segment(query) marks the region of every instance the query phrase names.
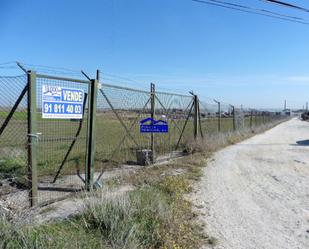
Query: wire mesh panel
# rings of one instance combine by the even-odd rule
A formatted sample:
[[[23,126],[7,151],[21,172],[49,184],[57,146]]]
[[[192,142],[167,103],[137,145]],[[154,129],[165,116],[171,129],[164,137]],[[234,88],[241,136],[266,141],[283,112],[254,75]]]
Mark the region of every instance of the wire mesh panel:
[[[140,149],[150,149],[150,134],[140,134],[140,121],[150,116],[151,103],[150,98],[151,96],[149,92],[137,90],[105,84],[102,84],[98,91],[97,102],[96,127],[96,141],[95,164],[96,172],[101,171],[118,166],[122,164],[127,164],[136,163],[136,151]]]
[[[235,120],[236,130],[241,130],[245,128],[245,113],[242,108],[235,108]]]
[[[253,120],[253,125],[254,127],[258,127],[262,125],[263,125],[263,113],[261,112],[255,112]]]
[[[204,134],[213,134],[219,132],[228,132],[233,131],[233,115],[231,106],[220,102],[214,103],[214,101],[208,100],[204,101],[200,101],[201,123],[202,129]]]
[[[144,150],[152,151],[152,136],[153,134],[154,148],[157,158],[169,154],[175,150],[179,141],[179,150],[187,140],[191,139],[193,135],[192,114],[192,97],[190,96],[156,92],[153,96],[150,91],[145,91],[116,86],[107,84],[102,84],[98,92],[97,103],[96,128],[96,142],[95,167],[97,173],[124,164],[137,164],[137,151]],[[141,123],[149,121],[152,116],[155,122],[168,122],[168,132],[164,133],[159,133],[141,132]],[[152,115],[152,104],[154,108],[154,115]],[[97,179],[103,175],[101,173]]]
[[[218,106],[217,104],[216,104],[212,101],[211,100],[205,101],[200,100],[200,107],[201,127],[204,134],[210,134],[215,133],[219,131]]]
[[[233,110],[231,106],[227,104],[223,103],[222,105],[221,103],[221,131],[224,132],[231,132],[234,130],[234,126],[233,121],[234,123],[233,116]]]
[[[247,109],[243,109],[244,113],[245,120],[244,121],[244,126],[246,129],[250,129],[253,128],[253,116],[251,110]]]
[[[194,131],[193,130],[193,107],[194,109],[193,100],[193,96],[182,95],[162,92],[156,92],[155,117],[158,120],[164,120],[168,122],[169,128],[168,133],[159,133],[155,134],[155,150],[158,156],[170,154],[175,152],[175,150],[180,151],[184,149],[186,144],[193,138]]]
[[[12,198],[10,205],[27,206],[29,205],[28,198],[27,183],[27,134],[28,130],[27,121],[27,79],[26,74],[22,76],[12,77],[0,77],[0,159],[0,200],[5,196],[10,199],[9,195],[13,192],[21,192],[20,198]]]
[[[276,112],[262,111],[252,110],[248,110],[246,111],[245,112],[245,126],[249,128],[253,129],[260,126],[268,124],[274,122],[286,119],[287,117],[281,114],[281,112]]]
[[[85,82],[81,81],[62,78],[38,76],[36,81],[37,93],[37,129],[39,137],[38,144],[37,166],[38,170],[38,203],[49,202],[59,198],[62,198],[72,192],[78,191],[84,186],[86,153],[88,110],[88,94],[89,82]],[[49,118],[43,117],[43,113],[48,110],[43,111],[44,108],[50,108],[42,102],[42,93],[43,89],[47,89],[47,86],[60,89],[74,89],[83,91],[83,96],[84,110],[78,110],[83,114],[81,119],[76,118],[72,119],[58,117]],[[71,108],[71,105],[66,106],[58,105],[51,105],[52,111],[56,113],[65,111],[60,108]]]

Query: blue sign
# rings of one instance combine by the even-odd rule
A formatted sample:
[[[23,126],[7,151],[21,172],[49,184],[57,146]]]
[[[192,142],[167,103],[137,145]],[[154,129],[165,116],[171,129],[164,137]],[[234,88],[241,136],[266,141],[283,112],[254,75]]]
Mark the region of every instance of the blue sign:
[[[168,125],[167,121],[161,120],[156,120],[151,118],[147,118],[140,121],[140,132],[143,133],[168,133]]]
[[[55,86],[43,85],[42,88],[42,118],[49,119],[82,119],[83,114],[84,90],[80,89],[67,88]]]

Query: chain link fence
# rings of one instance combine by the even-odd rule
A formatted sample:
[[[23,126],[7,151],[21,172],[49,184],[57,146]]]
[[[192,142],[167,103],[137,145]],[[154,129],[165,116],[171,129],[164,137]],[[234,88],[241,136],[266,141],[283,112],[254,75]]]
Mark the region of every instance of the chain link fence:
[[[139,122],[150,115],[150,93],[146,91],[138,90],[106,84],[100,84],[98,91],[97,101],[96,124],[96,141],[95,164],[96,170],[108,169],[121,164],[132,164],[136,159],[136,150],[141,149],[150,149],[150,140],[148,135],[144,135],[139,132]]]
[[[219,102],[215,100],[206,99],[205,101],[204,99],[199,101],[200,105],[201,121],[201,127],[202,131],[206,134],[211,134],[221,132],[229,132],[233,131],[234,128],[233,123],[233,110],[232,106],[224,103]]]
[[[169,132],[161,134],[156,134],[155,139],[155,149],[159,156],[166,155],[170,157],[177,156],[185,147],[188,141],[192,139],[193,133],[193,120],[194,112],[193,114],[194,103],[193,96],[175,94],[163,92],[156,92],[156,100],[155,117],[160,120],[166,120],[169,125]]]
[[[251,129],[283,118],[278,113],[262,112],[254,110],[239,108],[221,102],[208,99],[199,100],[196,95],[184,95],[157,91],[152,83],[150,90],[143,90],[124,87],[95,80],[82,80],[29,72],[25,75],[14,77],[0,77],[0,126],[0,205],[3,198],[7,199],[21,206],[19,202],[33,205],[49,203],[64,198],[73,193],[86,189],[103,180],[106,172],[125,165],[141,165],[139,156],[145,152],[150,154],[149,161],[145,164],[158,162],[183,155],[189,142],[204,134],[213,134],[230,132],[243,129]],[[61,89],[78,89],[83,92],[83,103],[82,118],[46,118],[43,114],[49,107],[43,103],[43,91],[46,86]],[[165,128],[164,132],[145,131],[141,128],[145,125],[152,128],[158,126]]]
[[[28,159],[27,155],[28,137],[28,121],[27,108],[28,104],[27,87],[27,77],[24,75],[21,76],[13,77],[0,77],[0,147],[0,205],[2,197],[4,197],[9,200],[12,206],[18,205],[18,198],[22,198],[27,205],[28,193]],[[12,196],[19,190],[23,192],[16,198]]]
[[[62,198],[70,193],[79,191],[84,187],[85,177],[85,167],[86,155],[88,115],[89,81],[80,81],[66,78],[37,75],[36,82],[36,97],[37,133],[38,137],[37,152],[37,166],[38,188],[38,203],[45,203],[51,200]],[[83,119],[51,119],[42,118],[43,109],[49,107],[43,105],[42,100],[43,86],[47,86],[62,89],[81,89],[84,93],[83,100],[84,102]]]
[[[99,181],[105,171],[124,165],[138,164],[138,157],[137,153],[141,151],[148,151],[155,152],[156,161],[162,160],[176,156],[179,151],[183,148],[186,140],[192,137],[192,122],[187,121],[192,119],[192,96],[180,95],[162,92],[153,92],[140,90],[102,83],[99,86],[97,102],[96,123],[96,146],[95,159],[96,181]],[[169,123],[168,133],[141,133],[140,128],[141,122],[148,119],[149,117]]]

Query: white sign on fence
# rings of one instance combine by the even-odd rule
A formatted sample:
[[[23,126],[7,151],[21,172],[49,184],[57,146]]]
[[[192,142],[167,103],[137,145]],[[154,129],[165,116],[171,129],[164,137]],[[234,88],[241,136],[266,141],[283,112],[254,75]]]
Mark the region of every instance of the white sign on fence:
[[[66,88],[57,86],[43,85],[42,88],[42,118],[49,119],[82,119],[83,114],[84,91],[81,89]]]

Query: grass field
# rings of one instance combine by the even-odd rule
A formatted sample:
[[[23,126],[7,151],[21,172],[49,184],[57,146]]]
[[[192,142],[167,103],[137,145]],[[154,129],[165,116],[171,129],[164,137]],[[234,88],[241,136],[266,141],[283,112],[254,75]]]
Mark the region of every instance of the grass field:
[[[116,167],[120,164],[136,160],[135,153],[136,149],[150,149],[150,135],[139,133],[139,120],[149,115],[147,114],[141,115],[137,121],[133,123],[138,114],[122,112],[122,118],[127,127],[132,131],[130,133],[138,145],[136,145],[116,117],[110,114],[101,113],[97,114],[96,128],[96,143],[95,164],[96,170],[100,170],[104,168]],[[54,176],[57,170],[65,156],[75,136],[79,126],[79,122],[67,120],[54,120],[42,119],[40,114],[38,114],[38,132],[41,133],[38,145],[38,157],[37,155],[39,177],[46,180],[50,176]],[[19,177],[25,178],[27,165],[27,117],[25,111],[20,111],[15,113],[11,121],[2,135],[0,141],[0,178]],[[83,174],[86,151],[86,141],[87,119],[85,119],[79,136],[62,171],[62,175],[75,174],[78,168]],[[184,118],[180,118],[175,120],[177,127],[174,122],[169,121],[169,134],[155,134],[155,147],[157,155],[161,155],[170,153],[176,149],[176,145],[179,138],[185,122]],[[218,132],[218,121],[215,117],[201,120],[201,127],[204,134],[213,134]],[[185,130],[178,150],[183,150],[185,146],[193,137],[193,120],[190,119]],[[233,118],[221,118],[221,132],[225,133],[233,130]],[[257,126],[272,121],[271,117],[259,117],[253,117],[253,126]],[[0,114],[0,124],[2,124],[8,112],[1,111]],[[243,123],[245,127],[250,128],[250,118],[245,118]]]
[[[202,170],[210,153],[229,144],[233,144],[253,135],[250,130],[243,130],[238,132],[221,134],[217,136],[206,136],[213,139],[198,140],[194,145],[199,153],[181,159],[170,163],[153,167],[146,167],[136,172],[136,174],[123,175],[116,179],[112,179],[101,189],[85,196],[86,209],[74,217],[61,221],[50,222],[40,225],[29,225],[18,222],[14,223],[0,215],[0,248],[42,248],[46,249],[53,248],[138,248],[142,249],[157,248],[194,249],[206,244],[211,248],[216,244],[216,239],[203,234],[203,224],[196,220],[196,209],[188,199],[188,194],[194,192],[193,183],[199,180],[202,175]],[[135,186],[134,190],[121,194],[110,194],[120,186]],[[262,132],[266,127],[260,127],[256,132]],[[40,212],[48,212],[48,206]],[[183,173],[174,175],[174,171]],[[95,197],[94,199],[88,197]]]

